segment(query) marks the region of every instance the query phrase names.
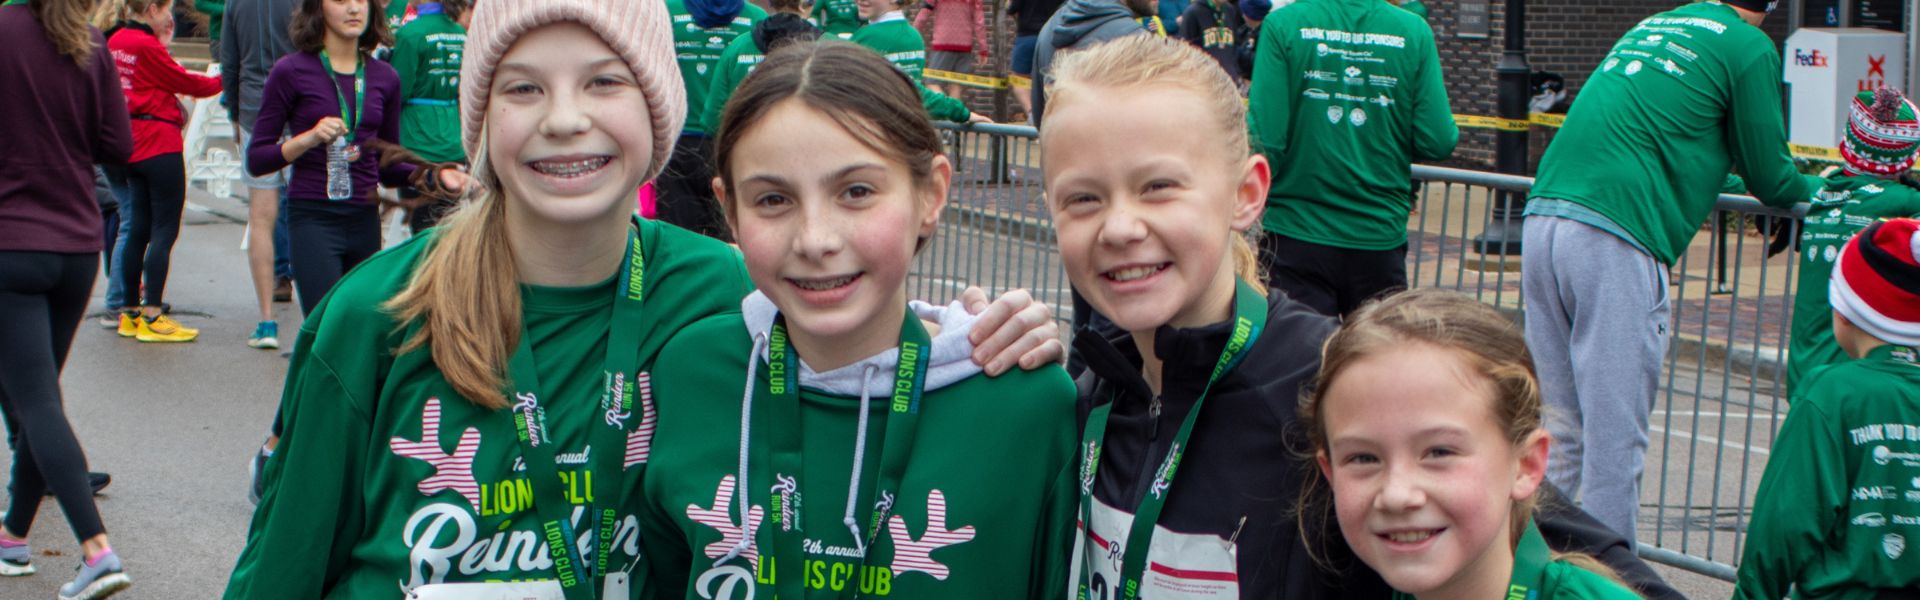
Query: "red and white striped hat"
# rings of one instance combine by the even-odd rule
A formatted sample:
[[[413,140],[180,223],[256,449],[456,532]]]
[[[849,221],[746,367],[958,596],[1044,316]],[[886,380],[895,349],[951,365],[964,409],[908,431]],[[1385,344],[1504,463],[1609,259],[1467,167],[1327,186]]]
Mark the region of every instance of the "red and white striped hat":
[[[1831,278],[1830,299],[1834,308],[1852,323],[1880,340],[1899,345],[1920,346],[1920,234],[1920,219],[1894,219],[1872,224],[1844,246]]]

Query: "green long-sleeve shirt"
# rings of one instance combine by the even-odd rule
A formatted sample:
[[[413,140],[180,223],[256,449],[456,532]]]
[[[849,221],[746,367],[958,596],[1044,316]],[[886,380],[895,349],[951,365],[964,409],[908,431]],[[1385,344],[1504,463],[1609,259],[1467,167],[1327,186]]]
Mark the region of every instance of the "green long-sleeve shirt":
[[[1380,0],[1301,0],[1269,14],[1259,35],[1248,118],[1257,148],[1272,161],[1274,173],[1264,220],[1265,230],[1316,244],[1359,250],[1387,250],[1406,244],[1406,221],[1411,208],[1408,173],[1412,160],[1441,160],[1450,156],[1460,135],[1452,119],[1432,30],[1417,16]]]
[[[462,144],[458,104],[461,61],[467,34],[466,30],[442,11],[419,15],[397,32],[390,61],[400,78],[403,106],[400,118],[400,141],[403,146],[426,159],[441,162],[458,162],[467,160]]]
[[[894,357],[879,358],[878,374],[865,378],[869,390],[881,388],[863,419],[859,395],[820,390],[804,363],[800,364],[798,421],[779,424],[799,429],[799,448],[775,447],[767,404],[756,402],[749,437],[743,441],[743,385],[751,375],[764,386],[770,372],[740,314],[724,314],[687,327],[663,349],[653,383],[660,417],[658,446],[673,450],[656,455],[648,467],[641,535],[660,600],[772,597],[791,561],[797,561],[805,600],[853,597],[915,599],[1057,599],[1067,592],[1077,500],[1074,386],[1062,370],[1052,367],[989,378],[977,372],[943,386],[930,374],[911,451],[888,514],[860,561],[855,536],[842,522],[851,493],[863,528],[881,495],[875,489],[891,426],[885,399],[893,390]],[[800,529],[806,542],[799,556],[783,555],[765,542],[776,528]],[[797,472],[776,472],[770,456],[794,450],[803,459]],[[745,553],[719,562],[749,527],[758,531]],[[741,453],[749,455],[747,507],[738,503]],[[932,374],[940,372],[941,344],[937,336],[930,348]]]
[[[1920,191],[1894,181],[1862,176],[1837,177],[1824,185],[1826,193],[1812,199],[1801,233],[1799,269],[1794,303],[1789,355],[1789,391],[1797,391],[1801,381],[1818,367],[1848,360],[1832,330],[1832,306],[1829,296],[1829,280],[1840,250],[1854,235],[1878,219],[1900,217],[1920,217]]]
[[[687,95],[689,114],[683,132],[705,136],[711,133],[719,124],[707,122],[705,109],[713,72],[719,65],[723,53],[736,38],[747,35],[759,21],[767,17],[767,12],[752,3],[745,3],[740,13],[730,22],[711,28],[702,28],[694,21],[683,0],[666,0],[671,16],[677,62]]]
[[[195,0],[193,6],[195,10],[209,17],[209,25],[208,32],[210,40],[217,44],[221,38],[223,30],[223,19],[226,0]]]
[[[464,399],[445,381],[427,349],[393,355],[407,334],[381,305],[403,288],[435,236],[428,233],[370,259],[345,276],[304,323],[287,377],[282,404],[285,421],[277,452],[266,464],[267,489],[225,593],[228,599],[396,598],[402,585],[552,579],[554,575],[525,471],[515,467],[522,454],[511,412],[486,410]],[[578,506],[594,503],[590,485],[594,455],[623,451],[624,498],[618,508],[611,564],[622,570],[639,557],[638,486],[652,442],[652,399],[645,374],[638,381],[642,420],[623,448],[591,448],[591,428],[602,419],[603,362],[615,289],[627,289],[619,275],[580,289],[522,286],[523,318],[542,384],[547,438],[556,444],[560,475],[569,481],[569,501]],[[666,225],[644,220],[638,224],[645,260],[644,325],[638,340],[640,369],[649,372],[668,337],[694,321],[736,306],[749,284],[738,254],[721,243]],[[597,528],[582,527],[582,540]],[[637,581],[632,598],[642,598]]]
[[[926,66],[925,42],[916,29],[897,12],[887,14],[856,31],[850,41],[874,50],[908,75],[920,92],[923,105],[933,119],[962,123],[967,122],[972,113],[961,100],[950,97],[925,87],[923,79]]]
[[[825,34],[835,36],[841,39],[847,39],[863,25],[864,21],[859,17],[856,0],[817,0],[808,16]]]
[[[1731,7],[1703,1],[1646,18],[1621,38],[1589,79],[1542,160],[1531,196],[1574,202],[1618,227],[1589,223],[1605,230],[1621,230],[1662,263],[1671,264],[1683,253],[1714,204],[1719,186],[1730,169],[1739,172],[1754,195],[1768,205],[1785,207],[1807,199],[1814,191],[1792,166],[1780,106],[1781,61],[1772,41],[1759,29],[1743,22]]]
[[[1860,359],[1815,370],[1795,393],[1792,408],[1775,440],[1756,497],[1734,595],[1734,600],[1775,600],[1785,597],[1792,585],[1795,598],[1869,600],[1882,590],[1920,588],[1920,549],[1908,546],[1920,542],[1920,366],[1913,348],[1881,346]]]

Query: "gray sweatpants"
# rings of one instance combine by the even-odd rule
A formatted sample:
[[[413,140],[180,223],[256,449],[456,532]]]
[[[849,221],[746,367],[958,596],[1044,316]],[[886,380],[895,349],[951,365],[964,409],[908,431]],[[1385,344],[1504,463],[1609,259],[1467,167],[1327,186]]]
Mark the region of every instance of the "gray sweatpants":
[[[1536,365],[1552,441],[1547,478],[1602,523],[1634,541],[1649,422],[1661,366],[1668,349],[1671,314],[1668,269],[1651,256],[1606,231],[1569,219],[1534,215],[1524,219],[1523,295],[1526,307],[1525,336]]]

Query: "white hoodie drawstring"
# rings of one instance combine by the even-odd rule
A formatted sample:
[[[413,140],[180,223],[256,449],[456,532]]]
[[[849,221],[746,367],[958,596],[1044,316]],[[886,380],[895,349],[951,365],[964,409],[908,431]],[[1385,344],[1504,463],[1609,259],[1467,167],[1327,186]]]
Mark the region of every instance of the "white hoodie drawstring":
[[[740,513],[741,539],[713,563],[717,567],[741,555],[754,543],[757,528],[750,520],[749,475],[752,405],[756,382],[757,367],[762,353],[766,352],[769,344],[767,334],[755,334],[753,348],[749,358],[743,394],[736,490],[739,498],[736,504]]]
[[[865,367],[861,381],[861,397],[852,464],[852,470],[843,520],[843,524],[852,532],[858,553],[864,558],[866,552],[865,537],[855,517],[857,506],[857,496],[860,489],[870,409],[870,382],[879,368],[875,365],[870,364]]]

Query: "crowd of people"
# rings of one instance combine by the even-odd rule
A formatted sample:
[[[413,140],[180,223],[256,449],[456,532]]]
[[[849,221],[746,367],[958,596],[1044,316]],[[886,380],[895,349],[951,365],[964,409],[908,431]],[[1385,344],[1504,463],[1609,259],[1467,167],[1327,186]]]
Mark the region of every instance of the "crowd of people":
[[[1449,158],[1459,139],[1433,34],[1419,0],[1010,0],[926,0],[199,0],[221,74],[193,74],[171,56],[175,0],[7,0],[0,8],[0,79],[0,112],[22,128],[0,164],[0,317],[19,326],[0,347],[0,398],[14,459],[0,544],[0,577],[35,573],[27,538],[44,494],[56,498],[84,552],[60,599],[103,599],[133,585],[91,498],[100,486],[63,411],[59,375],[103,270],[108,327],[141,342],[194,342],[200,333],[171,317],[164,292],[187,190],[182,136],[190,99],[219,96],[244,154],[249,226],[246,260],[260,314],[248,346],[280,348],[274,303],[297,299],[302,314],[277,414],[252,462],[255,511],[225,598],[1051,598],[1682,598],[1634,553],[1650,414],[1670,339],[1669,273],[1723,190],[1786,208],[1805,203],[1788,377],[1792,403],[1759,485],[1734,597],[1899,597],[1920,588],[1920,552],[1906,553],[1920,469],[1920,186],[1909,175],[1920,147],[1920,108],[1885,86],[1852,97],[1842,165],[1803,175],[1787,154],[1775,45],[1758,27],[1772,6],[1761,0],[1702,0],[1646,17],[1595,67],[1545,156],[1525,210],[1524,323],[1451,291],[1406,290],[1410,164]],[[939,229],[957,165],[933,122],[988,122],[931,71],[985,71],[995,7],[1010,18],[1015,92],[1037,129],[1045,206],[1075,299],[1070,349],[1049,308],[1018,289],[994,298],[974,287],[946,306],[909,297],[907,273]],[[409,237],[382,235],[391,211],[404,211]]]

